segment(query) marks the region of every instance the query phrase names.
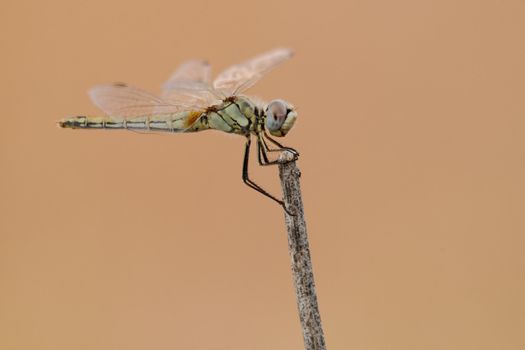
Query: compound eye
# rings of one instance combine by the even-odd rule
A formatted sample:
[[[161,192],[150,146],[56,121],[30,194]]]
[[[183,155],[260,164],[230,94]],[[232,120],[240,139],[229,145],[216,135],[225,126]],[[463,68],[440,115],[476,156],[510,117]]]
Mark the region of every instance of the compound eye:
[[[286,104],[282,101],[276,100],[270,103],[267,108],[266,113],[267,118],[266,119],[266,126],[269,131],[276,131],[280,129],[286,119],[288,111]]]

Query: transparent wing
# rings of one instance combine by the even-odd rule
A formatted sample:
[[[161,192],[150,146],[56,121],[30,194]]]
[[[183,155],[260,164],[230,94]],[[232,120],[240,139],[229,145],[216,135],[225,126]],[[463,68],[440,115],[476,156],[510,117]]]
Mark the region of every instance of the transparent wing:
[[[205,108],[211,105],[219,103],[223,96],[216,92],[210,84],[211,67],[205,60],[191,60],[184,63],[177,69],[163,86],[163,90],[162,97],[174,103],[188,103]]]
[[[213,86],[216,90],[220,91],[228,96],[235,95],[244,91],[252,86],[267,73],[275,67],[293,56],[293,51],[286,48],[278,48],[265,53],[243,63],[232,66],[221,73],[214,81]]]
[[[192,89],[196,87],[199,88],[203,85],[205,86],[209,86],[210,80],[211,68],[208,62],[203,60],[189,60],[181,65],[164,84],[164,89],[181,88],[179,87]]]
[[[191,110],[199,108],[189,103],[180,103],[176,104],[134,87],[119,83],[111,85],[101,85],[93,88],[88,92],[94,104],[107,114],[111,116],[125,117],[130,117],[145,116],[157,114],[170,114],[185,110]]]

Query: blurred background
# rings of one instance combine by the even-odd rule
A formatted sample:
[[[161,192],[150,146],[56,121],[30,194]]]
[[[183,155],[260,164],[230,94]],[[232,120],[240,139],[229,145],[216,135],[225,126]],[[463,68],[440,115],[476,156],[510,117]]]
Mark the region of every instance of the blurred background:
[[[293,47],[296,56],[260,81],[249,93],[266,99],[283,98],[298,106],[299,121],[283,142],[301,151],[302,186],[320,308],[328,349],[525,349],[525,215],[525,120],[525,4],[521,1],[232,1],[5,1],[0,6],[2,124],[0,135],[0,349],[303,349],[303,342],[297,313],[282,209],[241,183],[243,138],[212,131],[185,135],[145,135],[133,133],[57,129],[55,121],[66,116],[98,113],[85,92],[95,84],[123,81],[156,93],[178,64],[190,58],[208,58],[215,72],[277,46]],[[259,168],[252,162],[252,178],[276,195],[280,193],[276,168]]]

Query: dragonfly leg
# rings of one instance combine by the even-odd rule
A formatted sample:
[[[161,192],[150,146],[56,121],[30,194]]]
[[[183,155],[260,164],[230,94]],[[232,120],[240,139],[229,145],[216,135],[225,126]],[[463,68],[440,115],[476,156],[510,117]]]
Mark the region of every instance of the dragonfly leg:
[[[264,135],[260,134],[257,135],[258,139],[257,140],[259,160],[259,164],[264,166],[269,165],[277,164],[280,162],[277,160],[269,161],[267,156],[267,152],[277,152],[288,151],[292,153],[294,157],[289,161],[294,161],[298,159],[299,153],[295,149],[288,147],[282,145],[270,137],[264,131]],[[265,138],[279,147],[278,149],[271,149],[266,142]]]
[[[264,135],[263,142],[265,138],[271,142],[275,145],[279,147],[280,148],[276,150],[272,150],[268,149],[270,151],[279,151],[286,150],[294,154],[296,158],[299,156],[299,152],[293,148],[285,146],[284,146],[271,137],[267,134],[266,130],[264,130]]]
[[[273,160],[271,161],[268,159],[267,152],[276,151],[281,151],[279,150],[273,150],[269,149],[267,145],[261,135],[258,135],[257,143],[257,147],[258,159],[260,165],[263,166],[271,165],[279,163],[279,160]]]
[[[294,215],[288,211],[283,201],[278,199],[266,191],[250,179],[248,173],[249,156],[251,143],[251,138],[247,136],[247,140],[245,146],[245,150],[243,164],[242,176],[243,182],[251,188],[255,190],[280,204],[289,215]]]
[[[260,165],[268,165],[270,162],[266,153],[267,149],[268,151],[267,145],[263,143],[260,133],[257,137],[257,146],[258,160]]]

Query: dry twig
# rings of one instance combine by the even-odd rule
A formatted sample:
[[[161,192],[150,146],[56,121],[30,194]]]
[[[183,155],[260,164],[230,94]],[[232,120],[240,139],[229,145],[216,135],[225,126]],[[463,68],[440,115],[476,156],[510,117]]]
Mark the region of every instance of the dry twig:
[[[285,212],[285,218],[288,234],[289,252],[291,257],[293,277],[298,306],[299,316],[302,328],[304,341],[306,350],[324,350],[326,349],[317,300],[306,226],[299,179],[300,173],[295,161],[291,161],[293,157],[292,153],[285,151],[281,156],[279,160],[279,174],[281,181],[284,201],[288,210],[295,215],[292,216]]]

